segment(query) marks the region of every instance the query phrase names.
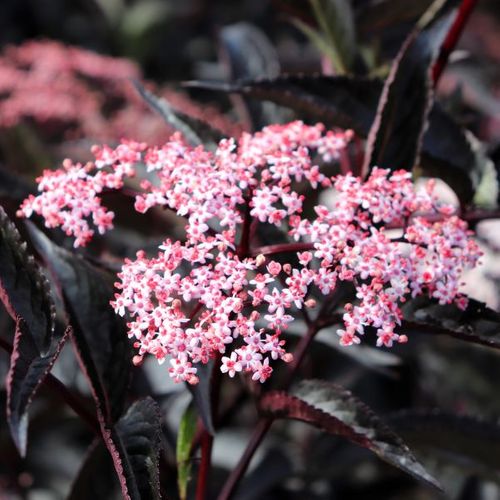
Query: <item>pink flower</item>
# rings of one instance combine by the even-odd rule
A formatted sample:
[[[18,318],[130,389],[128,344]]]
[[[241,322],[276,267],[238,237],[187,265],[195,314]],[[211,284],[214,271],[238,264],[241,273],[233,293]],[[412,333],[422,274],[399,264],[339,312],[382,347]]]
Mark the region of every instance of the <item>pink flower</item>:
[[[425,295],[444,304],[454,302],[464,309],[468,299],[459,293],[461,273],[475,266],[481,254],[464,222],[438,203],[431,186],[416,191],[409,173],[374,168],[366,181],[349,174],[327,179],[312,162],[314,152],[333,160],[340,155],[351,135],[347,132],[324,132],[323,125],[310,126],[297,122],[270,126],[255,134],[243,134],[239,140],[222,140],[215,152],[189,147],[177,133],[162,147],[150,148],[136,142],[124,142],[117,148],[95,148],[96,162],[83,166],[65,162],[63,171],[45,172],[39,183],[40,195],[26,199],[19,212],[24,215],[41,214],[49,227],[60,226],[75,238],[75,246],[86,243],[93,235],[92,223],[101,233],[112,226],[112,214],[102,206],[99,196],[105,189],[118,189],[130,176],[141,176],[141,162],[154,180],[142,181],[135,208],[142,213],[157,205],[172,210],[185,220],[185,237],[180,241],[165,240],[154,257],[139,251],[135,260],[126,259],[118,276],[117,293],[112,305],[118,315],[129,316],[129,336],[134,338],[139,357],[149,352],[161,362],[170,358],[169,375],[176,381],[197,382],[196,366],[222,354],[221,371],[232,377],[239,371],[252,373],[252,379],[263,382],[272,374],[271,360],[292,361],[281,332],[293,321],[299,310],[314,306],[321,295],[332,295],[344,281],[352,283],[354,304],[345,304],[344,328],[337,331],[343,346],[358,344],[368,326],[377,330],[377,345],[390,347],[394,342],[406,342],[406,336],[396,333],[402,321],[401,305],[413,296]],[[289,229],[280,238],[290,237],[308,250],[301,252],[289,252],[266,262],[266,257],[246,250],[240,241],[246,224],[253,228],[266,224]],[[313,218],[301,215],[302,201],[295,184],[305,180],[314,188],[331,185],[338,191],[332,206],[315,206]],[[405,227],[404,236],[392,239],[386,230],[387,225]]]
[[[242,372],[242,364],[238,361],[238,357],[236,352],[232,352],[230,357],[222,357],[221,361],[222,361],[221,367],[220,369],[222,373],[227,373],[231,378],[235,376],[236,372]]]
[[[254,369],[254,373],[252,376],[252,380],[257,380],[262,383],[266,381],[272,373],[273,369],[269,365],[269,358],[265,358],[263,362],[258,361]]]

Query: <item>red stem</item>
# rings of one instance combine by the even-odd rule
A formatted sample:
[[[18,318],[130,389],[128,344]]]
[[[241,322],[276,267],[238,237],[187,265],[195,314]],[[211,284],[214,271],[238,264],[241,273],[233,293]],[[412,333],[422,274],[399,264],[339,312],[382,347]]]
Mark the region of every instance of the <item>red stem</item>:
[[[250,246],[250,226],[252,222],[252,217],[250,214],[250,207],[247,200],[247,204],[245,208],[245,218],[243,221],[243,228],[241,234],[241,238],[240,243],[237,250],[238,257],[243,258],[248,254],[248,250]]]
[[[283,253],[290,252],[297,252],[308,251],[314,249],[313,243],[298,242],[300,243],[288,243],[272,245],[263,246],[256,248],[251,251],[251,256],[255,257],[261,254],[266,256]]]
[[[246,471],[255,452],[264,438],[274,421],[274,417],[262,417],[258,422],[245,450],[238,463],[229,476],[221,492],[218,497],[218,500],[228,500],[233,494]],[[309,326],[305,336],[303,336],[298,344],[294,354],[294,358],[287,377],[281,389],[285,390],[289,387],[303,360],[309,346],[318,330],[315,324]]]
[[[340,170],[342,175],[346,175],[353,171],[352,170],[352,169],[350,160],[349,155],[346,149],[343,149],[340,154]]]
[[[447,63],[450,55],[457,43],[478,0],[463,0],[461,4],[455,20],[448,33],[442,46],[438,57],[433,67],[432,72],[433,82],[436,87]]]
[[[201,439],[201,461],[198,473],[195,500],[205,500],[208,490],[208,483],[211,466],[211,458],[213,437],[202,424],[202,430],[200,434],[196,434],[193,440],[193,444],[192,449],[195,449],[195,444],[197,439]],[[210,394],[212,414],[212,419],[215,427],[218,423],[219,415],[218,410],[221,386],[221,373],[220,369],[222,354],[218,354],[214,361],[214,366],[211,379],[211,387]]]
[[[218,500],[227,500],[230,498],[244,474],[253,456],[275,419],[269,417],[260,419],[255,428],[245,450],[236,467],[231,473],[222,490],[218,497]]]
[[[205,431],[202,436],[201,443],[201,461],[199,471],[195,499],[198,500],[206,500],[208,481],[211,463],[211,456],[213,440],[213,436],[209,433]]]
[[[251,209],[249,204],[251,199],[253,195],[253,190],[250,195],[246,201],[245,214],[243,224],[241,239],[237,251],[238,257],[242,258],[246,257],[249,252],[250,242],[250,229],[252,222]]]

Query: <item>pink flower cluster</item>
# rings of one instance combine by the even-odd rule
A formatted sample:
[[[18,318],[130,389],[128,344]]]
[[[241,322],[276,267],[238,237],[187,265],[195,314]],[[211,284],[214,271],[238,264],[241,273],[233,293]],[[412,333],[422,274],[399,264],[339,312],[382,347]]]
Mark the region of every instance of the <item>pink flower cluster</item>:
[[[161,362],[170,357],[170,374],[176,382],[197,383],[196,363],[206,363],[215,356],[221,355],[221,371],[232,377],[239,372],[249,372],[254,380],[265,381],[272,373],[271,359],[292,360],[280,335],[301,309],[313,307],[321,294],[330,301],[341,281],[353,283],[358,301],[345,305],[344,329],[338,331],[342,345],[357,343],[367,327],[376,328],[379,346],[406,341],[406,337],[395,332],[401,321],[401,304],[410,297],[426,294],[442,303],[456,302],[463,307],[467,301],[459,292],[461,272],[477,263],[480,253],[464,222],[452,214],[452,208],[438,204],[431,184],[416,192],[409,173],[374,169],[366,182],[352,175],[328,176],[317,166],[318,157],[328,162],[339,159],[352,133],[325,131],[322,125],[309,126],[297,121],[284,125],[272,125],[255,134],[221,141],[215,152],[188,146],[178,134],[161,147],[148,148],[143,144],[125,141],[117,148],[94,148],[95,162],[84,166],[67,163],[62,171],[44,174],[40,182],[40,194],[25,201],[19,212],[28,217],[33,211],[43,216],[50,227],[60,225],[76,237],[75,246],[85,244],[92,235],[89,216],[100,232],[112,227],[113,214],[102,207],[99,195],[104,189],[119,189],[126,178],[146,172],[135,206],[140,213],[154,206],[163,206],[186,218],[186,237],[183,242],[166,239],[156,257],[148,258],[143,251],[123,265],[113,306],[118,315],[130,317],[129,334],[138,350],[137,362],[148,352]],[[313,189],[334,187],[337,195],[332,207],[316,206],[313,220],[302,215],[304,197],[297,189],[305,184]],[[296,241],[269,247],[258,247],[259,229],[267,224],[275,226]],[[281,252],[280,263],[270,256]],[[400,227],[398,235],[388,229]]]
[[[111,170],[102,169],[98,167],[99,163],[75,164],[68,159],[63,162],[63,168],[58,170],[44,170],[43,175],[37,179],[39,191],[43,193],[38,196],[30,195],[22,204],[18,213],[19,216],[30,217],[33,212],[43,217],[47,228],[61,227],[67,235],[75,237],[74,247],[83,246],[95,235],[87,219],[90,218],[101,234],[113,227],[114,214],[102,206],[101,199],[98,195],[107,189],[119,189],[123,187],[123,181],[125,177],[131,177],[135,175],[134,166],[141,158],[141,151],[147,146],[139,143],[125,141],[112,152],[119,163]],[[106,154],[99,149],[99,154]]]
[[[330,294],[338,280],[353,282],[359,304],[345,304],[344,324],[346,330],[338,330],[343,346],[358,343],[367,326],[377,328],[377,345],[392,346],[393,342],[406,342],[406,336],[395,333],[396,327],[401,324],[402,315],[400,305],[410,297],[426,294],[444,304],[455,302],[461,309],[467,306],[467,298],[459,293],[460,278],[464,270],[472,268],[478,263],[481,253],[464,221],[453,215],[454,207],[439,204],[433,192],[434,184],[431,180],[424,189],[415,192],[410,173],[403,171],[392,172],[375,168],[366,182],[351,175],[337,177],[334,184],[338,196],[332,209],[322,206],[315,207],[317,217],[312,221],[298,217],[291,220],[290,234],[297,240],[307,239],[314,245],[314,257],[321,261],[317,272],[323,277],[318,285],[323,294]],[[399,234],[391,237],[390,227],[399,228]]]
[[[143,77],[138,67],[132,61],[105,56],[76,47],[67,46],[55,41],[28,41],[19,46],[8,46],[0,56],[0,128],[9,128],[22,123],[30,123],[45,140],[63,137],[73,139],[84,138],[101,141],[119,141],[121,137],[133,137],[153,143],[162,143],[174,132],[162,119],[149,109],[132,85],[130,80],[139,80]],[[157,94],[167,99],[172,106],[195,118],[208,122],[224,133],[240,135],[241,129],[211,106],[200,106],[181,93],[167,88],[156,89],[150,84],[146,84]]]

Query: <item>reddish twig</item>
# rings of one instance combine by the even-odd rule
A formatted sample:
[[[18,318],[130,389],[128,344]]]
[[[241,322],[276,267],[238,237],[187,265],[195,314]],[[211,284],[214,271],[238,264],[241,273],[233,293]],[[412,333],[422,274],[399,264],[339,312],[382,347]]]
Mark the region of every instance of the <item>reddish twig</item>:
[[[94,415],[83,405],[79,398],[69,391],[67,387],[57,378],[51,374],[48,374],[44,381],[45,385],[58,394],[71,409],[80,417],[99,435],[101,432],[98,422]]]
[[[218,500],[228,500],[232,495],[246,471],[255,452],[261,443],[274,421],[274,417],[262,417],[259,421],[251,436],[246,448],[237,465],[231,473],[218,497]],[[318,330],[315,324],[311,324],[308,329],[306,335],[302,337],[295,351],[293,361],[282,389],[285,390],[289,387],[303,360],[309,346]]]
[[[463,0],[460,7],[455,20],[448,33],[444,41],[437,59],[432,70],[432,76],[434,85],[436,87],[447,63],[450,55],[457,43],[478,0]]]
[[[195,496],[196,500],[205,500],[207,495],[208,481],[211,463],[211,456],[213,440],[213,436],[206,431],[202,434],[201,443],[201,461],[198,473],[198,478]]]
[[[246,205],[242,231],[240,243],[237,250],[237,253],[240,258],[246,257],[249,251],[250,243],[250,229],[252,222],[251,209],[249,204],[252,194],[248,198]]]
[[[192,449],[195,449],[197,439],[201,439],[201,461],[198,473],[195,500],[205,500],[207,496],[209,475],[211,467],[211,459],[213,440],[213,436],[202,426],[203,430],[194,437]],[[212,418],[215,427],[218,422],[218,409],[220,396],[221,382],[221,373],[220,369],[222,354],[218,354],[215,360],[212,375],[210,394],[212,414]]]
[[[244,474],[255,452],[270,428],[274,420],[275,419],[269,417],[260,419],[252,435],[242,456],[235,469],[231,473],[222,490],[217,500],[227,500],[230,498]]]
[[[261,255],[267,256],[272,255],[283,253],[297,252],[308,251],[314,249],[313,243],[298,242],[300,243],[288,243],[272,245],[262,246],[251,250],[250,255],[254,257]]]
[[[347,150],[342,150],[340,153],[340,170],[342,175],[347,175],[352,172],[352,169],[350,159]]]
[[[500,210],[472,210],[462,214],[458,214],[461,218],[465,220],[470,224],[475,224],[484,220],[496,219],[500,218]]]

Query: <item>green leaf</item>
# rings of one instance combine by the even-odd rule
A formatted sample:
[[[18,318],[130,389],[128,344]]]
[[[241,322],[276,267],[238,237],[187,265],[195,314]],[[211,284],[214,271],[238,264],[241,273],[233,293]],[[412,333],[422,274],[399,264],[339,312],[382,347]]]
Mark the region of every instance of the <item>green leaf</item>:
[[[324,34],[329,46],[328,54],[332,60],[332,63],[336,73],[341,75],[348,73],[353,63],[356,50],[356,42],[354,18],[352,9],[349,0],[310,0],[316,19]]]
[[[182,417],[179,427],[177,438],[176,455],[176,459],[178,471],[178,487],[181,500],[186,500],[187,496],[187,490],[188,484],[191,478],[191,454],[193,439],[196,433],[197,425],[197,411],[191,403],[186,409]]]
[[[397,467],[430,486],[440,489],[440,485],[422,466],[414,457],[409,449],[398,436],[365,405],[346,390],[329,382],[318,380],[304,380],[299,383],[288,393],[280,391],[272,391],[264,395],[259,404],[261,411],[266,415],[276,418],[285,418],[303,421],[331,434],[343,437],[358,445],[368,449],[376,454],[383,460]]]
[[[315,45],[319,52],[328,57],[331,61],[333,66],[335,67],[335,61],[337,57],[328,41],[324,35],[304,22],[299,19],[292,19],[292,24],[306,36],[313,45]]]

